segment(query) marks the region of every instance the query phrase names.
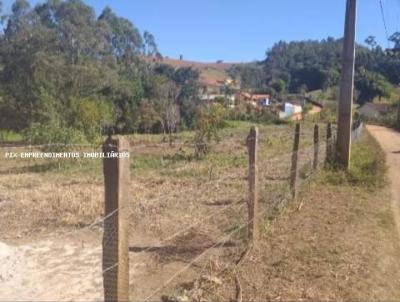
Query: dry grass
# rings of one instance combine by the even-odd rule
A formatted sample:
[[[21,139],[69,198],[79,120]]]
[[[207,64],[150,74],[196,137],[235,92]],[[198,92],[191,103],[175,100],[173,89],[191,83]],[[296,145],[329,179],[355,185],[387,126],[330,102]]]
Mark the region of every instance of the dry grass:
[[[130,218],[131,236],[130,240],[132,263],[139,261],[146,263],[146,271],[133,279],[134,284],[141,289],[133,292],[136,300],[143,299],[189,261],[206,250],[226,235],[232,233],[226,246],[214,249],[159,294],[172,294],[176,287],[180,287],[182,280],[190,280],[201,274],[205,266],[209,265],[210,257],[215,258],[219,268],[229,268],[243,250],[246,237],[246,229],[241,227],[247,222],[247,150],[244,142],[251,125],[247,123],[235,123],[221,132],[221,142],[212,146],[212,152],[200,160],[194,160],[192,147],[178,145],[172,148],[167,145],[159,145],[161,136],[131,136],[131,166],[132,176],[130,188],[131,199]],[[100,160],[84,160],[60,164],[44,160],[29,161],[4,159],[4,152],[0,157],[0,240],[31,239],[63,229],[78,229],[93,222],[103,214],[103,187],[102,166]],[[260,167],[261,207],[264,212],[275,207],[273,202],[287,193],[293,133],[294,125],[278,126],[260,126]],[[303,125],[302,148],[309,147],[312,140],[311,125]],[[190,141],[191,133],[183,133],[179,141]],[[310,152],[306,151],[301,158],[302,163],[309,160]],[[135,251],[139,251],[152,246],[151,250],[137,256]],[[184,230],[180,235],[166,241],[170,236]],[[144,148],[137,146],[143,143],[151,145]],[[262,226],[266,228],[272,217]]]
[[[212,147],[212,152],[201,160],[193,160],[193,147],[182,147],[179,143],[171,148],[167,144],[160,146],[161,136],[137,135],[131,137],[131,168],[133,176],[131,183],[132,215],[135,227],[143,224],[143,228],[156,232],[161,236],[177,229],[183,224],[205,216],[215,209],[208,205],[237,204],[243,203],[247,196],[247,149],[244,142],[251,124],[239,122],[221,131],[221,141]],[[103,214],[103,181],[101,160],[96,159],[64,160],[57,162],[53,160],[41,160],[5,159],[6,149],[2,149],[0,156],[0,192],[1,220],[0,237],[11,237],[9,230],[13,230],[13,234],[24,236],[52,231],[52,229],[70,227],[77,228],[90,224]],[[260,126],[260,170],[263,178],[261,185],[272,183],[269,178],[278,174],[288,175],[290,157],[289,153],[292,147],[293,126]],[[302,137],[302,147],[309,146],[312,136],[310,132],[311,125],[306,125]],[[192,133],[183,133],[177,140],[181,142],[191,141]],[[281,156],[287,154],[266,171],[264,167],[273,165],[269,162],[271,157]],[[144,148],[137,147],[143,143],[149,146]],[[28,149],[14,149],[20,153]],[[240,211],[239,216],[245,217]]]
[[[205,84],[212,85],[216,85],[220,81],[225,81],[229,77],[227,71],[234,65],[239,65],[242,63],[211,63],[190,61],[184,60],[180,60],[169,58],[165,58],[159,63],[169,65],[175,68],[185,68],[190,67],[199,71],[200,75],[200,83]]]
[[[397,301],[400,296],[400,265],[398,260],[400,255],[388,194],[384,192],[366,193],[364,189],[357,189],[350,187],[342,188],[317,184],[313,184],[309,193],[304,195],[304,204],[300,212],[294,207],[287,211],[274,223],[270,224],[258,249],[252,252],[245,263],[237,270],[242,286],[244,301],[267,301],[271,300],[290,301],[306,300],[321,301],[325,300],[364,301]],[[222,274],[225,284],[212,292],[213,300],[226,301],[234,297],[236,292],[233,272]]]
[[[354,177],[350,175],[348,182],[342,182],[337,186],[329,180],[336,177],[338,172],[330,171],[310,184],[302,193],[300,201],[286,209],[274,223],[267,222],[264,237],[257,249],[253,251],[241,267],[234,267],[227,272],[220,272],[218,276],[224,280],[223,285],[218,287],[213,286],[206,288],[208,299],[216,301],[226,301],[236,296],[236,275],[241,281],[243,301],[297,301],[301,300],[324,301],[396,301],[400,299],[400,248],[390,200],[390,194],[387,186],[378,181],[374,189],[366,189],[372,182],[354,182]],[[378,146],[367,136],[356,148],[354,156],[365,156],[365,148],[369,148],[370,153],[381,154]],[[368,162],[371,157],[364,157],[364,162]],[[385,177],[381,173],[374,177]],[[326,174],[333,174],[329,179]],[[365,175],[362,180],[369,178]],[[303,205],[299,211],[299,204]]]

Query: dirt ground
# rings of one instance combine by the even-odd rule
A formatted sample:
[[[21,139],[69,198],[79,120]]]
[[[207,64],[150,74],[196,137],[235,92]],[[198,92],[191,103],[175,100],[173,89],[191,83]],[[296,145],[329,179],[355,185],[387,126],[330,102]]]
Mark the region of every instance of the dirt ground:
[[[151,300],[178,301],[198,300],[211,301],[228,301],[237,297],[236,275],[245,301],[286,300],[400,300],[400,246],[392,211],[389,192],[385,189],[370,190],[347,186],[337,187],[316,181],[306,185],[298,201],[273,220],[264,215],[262,222],[262,241],[239,268],[234,265],[244,250],[245,229],[239,229],[246,217],[246,155],[243,143],[244,132],[232,137],[227,135],[208,161],[182,161],[159,156],[164,150],[145,149],[143,157],[132,159],[135,165],[130,189],[133,205],[131,209],[130,264],[131,301]],[[101,176],[101,165],[95,165],[92,172],[79,172],[75,170],[39,172],[3,166],[0,176],[0,300],[61,301],[86,301],[103,300],[103,291],[101,264],[102,227],[85,228],[84,221],[92,221],[101,215],[103,187]],[[272,199],[269,183],[281,182],[281,170],[288,171],[286,166],[274,169],[261,148],[262,167],[261,172],[261,208],[267,210],[268,197]],[[283,153],[283,149],[271,148],[277,145],[290,150],[291,144],[284,138],[264,140],[265,150]],[[237,232],[223,245],[209,249],[232,231]],[[204,257],[186,269],[195,258],[209,250]],[[171,240],[166,240],[169,236],[185,230]],[[201,223],[187,229],[197,221]],[[174,280],[163,288],[175,276]]]
[[[393,210],[398,211],[398,201],[400,185],[398,153],[400,149],[399,134],[387,129],[376,127],[368,127],[382,145],[387,155],[392,193],[388,185],[378,188],[361,187],[344,184],[338,186],[318,180],[312,183],[296,204],[292,204],[275,223],[267,225],[259,246],[251,252],[243,264],[230,271],[219,275],[223,280],[222,285],[212,287],[207,300],[220,301],[235,300],[239,293],[244,301],[400,301],[400,243],[398,235],[398,220]]]
[[[132,301],[142,301],[151,296],[151,300],[159,300],[163,296],[172,296],[187,281],[196,280],[216,267],[220,268],[231,265],[243,251],[246,228],[238,228],[246,223],[247,173],[247,157],[245,139],[250,126],[246,124],[238,128],[223,130],[222,139],[205,160],[195,160],[188,158],[191,148],[179,149],[153,143],[143,148],[133,144],[131,165],[132,175],[130,187],[131,205],[129,218],[130,228],[130,276]],[[0,300],[61,301],[77,300],[84,301],[101,300],[103,295],[101,264],[101,251],[102,229],[97,227],[86,229],[89,224],[98,220],[103,214],[103,185],[101,161],[82,161],[64,169],[51,166],[48,162],[4,159],[4,153],[0,158],[0,282]],[[293,128],[285,126],[260,126],[260,166],[269,165],[270,169],[260,169],[260,180],[261,184],[286,182],[290,162]],[[304,128],[301,142],[306,145],[313,139],[309,129]],[[280,157],[274,164],[275,169],[271,169],[270,157]],[[220,239],[232,233],[227,242],[220,246]],[[205,255],[186,269],[189,264],[201,254]],[[281,187],[276,185],[276,194],[280,194]],[[270,192],[267,197],[274,200]],[[178,273],[170,283],[170,278]]]
[[[382,147],[386,154],[386,158],[389,171],[389,178],[391,183],[392,205],[398,231],[400,239],[400,133],[388,128],[378,126],[368,125],[368,131],[372,134]]]
[[[68,236],[60,235],[44,236],[38,241],[21,244],[12,244],[0,243],[0,299],[6,301],[17,300],[22,301],[52,301],[71,300],[72,296],[84,301],[95,300],[99,301],[103,299],[102,286],[101,263],[101,245],[95,239],[93,235],[88,233],[72,234]]]

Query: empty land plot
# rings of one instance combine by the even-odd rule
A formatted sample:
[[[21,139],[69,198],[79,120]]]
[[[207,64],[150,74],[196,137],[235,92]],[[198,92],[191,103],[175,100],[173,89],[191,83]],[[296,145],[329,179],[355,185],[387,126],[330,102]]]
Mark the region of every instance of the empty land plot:
[[[131,136],[131,174],[129,216],[130,232],[131,279],[134,286],[132,296],[135,300],[143,300],[163,285],[168,278],[178,272],[203,253],[208,253],[156,295],[172,295],[183,281],[199,277],[212,259],[219,263],[218,267],[230,266],[245,249],[247,209],[247,184],[248,160],[246,138],[251,125],[247,123],[234,123],[220,131],[220,142],[212,144],[211,152],[201,159],[193,157],[192,133],[184,133],[177,138],[175,145],[161,144],[161,136],[139,135]],[[100,266],[101,226],[83,230],[102,216],[104,203],[102,164],[101,159],[69,159],[67,163],[48,160],[37,160],[5,159],[2,151],[0,175],[1,199],[0,239],[25,258],[34,262],[45,259],[59,257],[60,266],[52,265],[51,275],[56,276],[61,272],[74,271],[73,267]],[[289,172],[294,129],[293,125],[273,126],[260,126],[260,180],[262,189],[271,184],[276,189],[278,198],[286,192]],[[301,137],[301,148],[308,151],[312,145],[312,125],[304,125]],[[61,253],[47,246],[63,246],[64,242],[74,245]],[[268,207],[268,193],[261,196],[261,207],[264,214]],[[72,292],[79,296],[79,288],[67,283],[63,283]],[[68,256],[64,260],[76,264],[72,266],[62,265],[64,253]],[[49,292],[62,301],[65,297],[54,292]],[[32,291],[36,296],[45,299],[50,297]],[[49,271],[37,270],[38,274],[49,274]],[[95,287],[101,290],[101,284],[96,281]],[[37,280],[47,280],[44,276],[37,276]],[[43,251],[47,258],[37,257]],[[93,151],[83,148],[78,151]],[[280,175],[282,179],[272,179]],[[12,292],[7,297],[12,298]]]

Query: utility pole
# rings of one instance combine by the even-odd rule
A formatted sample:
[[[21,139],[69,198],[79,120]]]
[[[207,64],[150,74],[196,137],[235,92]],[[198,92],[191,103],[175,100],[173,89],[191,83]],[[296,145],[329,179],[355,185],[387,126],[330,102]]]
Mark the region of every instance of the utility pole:
[[[342,69],[340,89],[340,96],[338,114],[337,147],[337,158],[344,168],[348,169],[350,162],[351,136],[352,114],[354,87],[355,52],[355,37],[357,0],[347,0],[346,9],[346,15],[344,37],[343,42],[342,65]]]

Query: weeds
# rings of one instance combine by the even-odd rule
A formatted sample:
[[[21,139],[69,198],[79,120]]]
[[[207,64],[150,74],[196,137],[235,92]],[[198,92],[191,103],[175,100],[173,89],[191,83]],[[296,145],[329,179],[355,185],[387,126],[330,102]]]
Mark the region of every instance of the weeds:
[[[22,142],[23,140],[23,135],[22,135],[19,133],[13,131],[5,130],[0,130],[0,142],[3,143],[11,143]]]
[[[324,171],[321,178],[322,182],[334,185],[345,185],[366,187],[372,189],[384,187],[386,180],[385,178],[386,170],[385,154],[374,138],[370,134],[365,133],[359,142],[353,145],[351,157],[351,164],[348,171],[343,171],[335,167],[330,167]]]

